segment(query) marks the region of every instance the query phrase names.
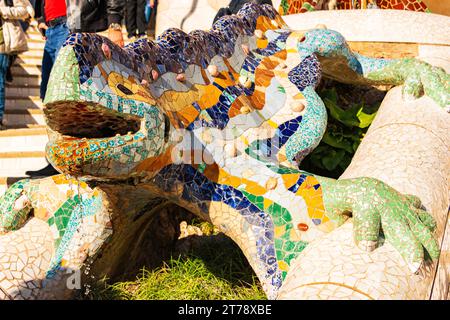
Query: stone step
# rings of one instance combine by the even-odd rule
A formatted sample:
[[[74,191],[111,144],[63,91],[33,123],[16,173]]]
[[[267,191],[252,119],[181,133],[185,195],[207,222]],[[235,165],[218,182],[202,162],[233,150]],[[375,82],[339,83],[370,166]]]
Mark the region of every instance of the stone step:
[[[25,127],[32,124],[39,125],[45,125],[45,120],[44,115],[42,109],[5,109],[4,119],[5,119],[7,127]]]
[[[25,64],[42,65],[42,54],[41,56],[37,55],[19,55],[14,64],[16,65]]]
[[[31,49],[38,49],[43,50],[45,45],[45,41],[33,39],[27,39],[28,48]]]
[[[13,76],[13,80],[12,84],[8,84],[7,86],[12,87],[17,86],[21,87],[26,86],[31,87],[29,86],[39,87],[41,82],[41,77],[38,75],[15,75],[17,76]]]
[[[31,129],[10,129],[6,130],[3,130],[0,136],[0,152],[26,152],[41,151],[45,150],[45,146],[48,141],[48,137],[46,133],[45,129],[41,130]],[[16,133],[15,131],[22,131]]]
[[[45,45],[45,42],[36,41],[32,39],[29,39],[28,42],[28,48],[31,49],[38,49],[43,50]]]
[[[0,133],[0,138],[3,137],[27,136],[41,135],[45,135],[47,131],[45,127],[41,126],[34,128],[13,129],[1,130]]]
[[[23,75],[23,76],[32,75],[38,75],[40,76],[42,72],[40,66],[37,66],[33,64],[23,64],[19,65],[12,65],[11,70],[13,77]]]
[[[44,38],[43,40],[40,34],[38,35],[34,33],[30,35],[30,34],[27,33],[27,41],[28,43],[32,42],[33,43],[45,45],[46,40],[45,42]]]
[[[22,56],[28,55],[31,56],[38,56],[43,57],[44,47],[41,48],[27,48],[29,49],[25,52],[18,55],[19,57]]]
[[[27,129],[25,128],[34,129],[39,129],[41,128],[45,129],[46,127],[45,125],[37,124],[28,124],[24,125],[6,125],[7,129]]]
[[[6,110],[11,109],[22,109],[20,110],[29,109],[42,109],[43,105],[41,99],[37,96],[22,97],[16,96],[8,96],[5,100],[5,108]]]
[[[0,196],[2,196],[6,191],[9,186],[15,182],[9,181],[8,182],[8,178],[2,177],[0,177]]]
[[[35,86],[20,86],[14,84],[10,86],[6,86],[5,93],[6,97],[13,96],[27,97],[32,96],[39,96],[40,92],[40,90],[39,86],[33,85]]]
[[[24,52],[19,54],[18,57],[38,57],[42,58],[43,50],[44,49],[30,49]]]
[[[42,151],[38,151],[0,152],[0,177],[19,177],[26,176],[25,172],[29,170],[38,170],[46,166],[47,162],[45,158],[45,153],[43,149]]]
[[[19,57],[18,57],[13,65],[13,67],[25,67],[36,66],[40,68],[42,67],[42,58],[37,59],[37,58],[30,62],[20,61],[23,60]]]
[[[38,30],[36,25],[36,27],[30,26],[27,31],[26,33],[28,38],[37,39],[42,39],[42,36],[40,32]]]
[[[27,38],[27,43],[30,44],[30,43],[42,45],[42,46],[46,44],[45,43],[46,41],[40,37],[33,37],[35,36]]]

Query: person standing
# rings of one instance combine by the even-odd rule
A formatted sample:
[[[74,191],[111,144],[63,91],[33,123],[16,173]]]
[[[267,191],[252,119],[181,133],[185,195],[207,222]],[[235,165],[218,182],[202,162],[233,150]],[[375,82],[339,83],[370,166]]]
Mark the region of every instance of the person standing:
[[[94,33],[108,30],[108,38],[113,42],[122,47],[124,46],[121,22],[124,16],[125,4],[125,0],[66,0],[67,6],[68,25],[71,32],[81,32]]]
[[[34,11],[28,0],[0,0],[0,71],[0,129],[4,129],[3,119],[5,106],[5,89],[6,75],[10,60],[9,55],[15,55],[28,50],[27,39],[18,20],[24,20],[33,15]]]
[[[147,0],[126,0],[126,16],[125,21],[129,40],[134,37],[140,38],[146,35],[147,24],[145,12],[146,10]]]
[[[149,23],[151,18],[152,12],[152,10],[156,9],[156,0],[146,0],[145,13],[145,20],[147,25],[147,27]]]
[[[40,3],[40,13],[37,9],[36,17],[38,22],[38,28],[45,40],[44,52],[42,60],[42,76],[40,88],[40,98],[44,100],[47,88],[49,77],[57,55],[64,42],[69,34],[69,30],[67,26],[66,5],[65,0],[45,0]]]

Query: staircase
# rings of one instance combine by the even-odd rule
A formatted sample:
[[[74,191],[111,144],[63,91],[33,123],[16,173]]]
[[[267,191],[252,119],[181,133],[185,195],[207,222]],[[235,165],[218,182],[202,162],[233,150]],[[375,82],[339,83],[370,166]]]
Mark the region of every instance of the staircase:
[[[33,23],[27,31],[29,51],[19,55],[12,67],[13,83],[6,86],[5,117],[7,130],[0,131],[0,196],[6,190],[7,186],[24,177],[27,170],[36,170],[47,166],[44,149],[48,139],[46,134],[45,123],[42,107],[42,103],[39,97],[39,87],[41,79],[41,63],[45,41],[41,37],[36,27],[36,23]]]

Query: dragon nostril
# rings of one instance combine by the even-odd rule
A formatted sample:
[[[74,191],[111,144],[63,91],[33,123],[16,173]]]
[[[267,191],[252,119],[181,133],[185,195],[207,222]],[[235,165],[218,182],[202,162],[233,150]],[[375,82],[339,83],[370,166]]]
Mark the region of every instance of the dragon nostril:
[[[128,88],[121,84],[117,84],[117,88],[123,93],[127,95],[132,95],[135,93],[132,91]]]

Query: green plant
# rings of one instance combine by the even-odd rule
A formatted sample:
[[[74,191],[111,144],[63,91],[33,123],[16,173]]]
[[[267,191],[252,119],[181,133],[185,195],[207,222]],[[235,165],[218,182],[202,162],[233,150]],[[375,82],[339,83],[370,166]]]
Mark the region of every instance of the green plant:
[[[322,175],[335,178],[340,176],[350,163],[353,156],[368,128],[372,122],[376,114],[379,104],[367,105],[364,100],[358,103],[350,103],[345,109],[339,106],[339,97],[336,88],[322,89],[319,94],[324,102],[328,113],[328,122],[327,129],[320,144],[302,163],[301,168],[308,171]]]
[[[154,270],[143,269],[134,281],[118,282],[111,285],[104,279],[96,284],[88,298],[92,299],[125,300],[152,300],[181,299],[185,300],[208,299],[223,299],[227,300],[244,299],[267,299],[256,276],[247,262],[246,258],[232,240],[220,234],[210,236],[194,237],[197,241],[195,246],[188,254],[175,256],[160,267]]]

